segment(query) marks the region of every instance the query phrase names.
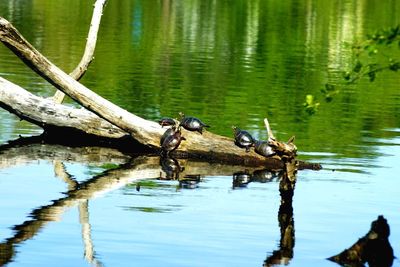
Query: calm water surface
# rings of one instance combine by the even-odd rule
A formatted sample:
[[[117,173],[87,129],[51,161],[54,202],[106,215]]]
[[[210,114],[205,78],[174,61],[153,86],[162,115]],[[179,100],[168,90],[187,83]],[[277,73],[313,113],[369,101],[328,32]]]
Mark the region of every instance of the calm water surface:
[[[293,200],[293,220],[287,220],[293,232],[293,243],[281,263],[293,266],[336,266],[325,259],[350,246],[368,231],[371,222],[383,214],[391,227],[390,241],[396,256],[400,253],[399,177],[400,139],[400,102],[399,75],[395,73],[379,73],[375,82],[361,81],[354,86],[343,88],[331,103],[325,103],[320,92],[326,82],[340,84],[343,73],[354,61],[350,46],[377,29],[400,24],[400,3],[396,1],[341,1],[329,3],[314,1],[150,1],[111,1],[107,4],[102,21],[95,59],[81,82],[106,98],[134,113],[151,120],[164,116],[176,116],[179,111],[199,117],[212,126],[211,131],[230,137],[233,123],[250,131],[258,138],[266,138],[263,118],[268,117],[278,138],[284,140],[295,134],[300,159],[323,164],[322,171],[299,170]],[[134,158],[112,149],[88,148],[72,148],[56,145],[29,143],[17,146],[7,144],[21,136],[28,137],[40,134],[42,130],[0,109],[0,212],[0,265],[16,266],[268,266],[266,261],[281,248],[279,177],[260,179],[241,187],[234,184],[232,174],[245,168],[179,161],[187,174],[201,174],[198,181],[190,185],[179,185],[179,181],[155,179],[167,176],[161,169],[159,159],[148,157]],[[35,47],[65,71],[70,72],[80,60],[91,15],[92,4],[85,1],[0,1],[0,15],[11,21]],[[54,88],[21,63],[6,47],[0,45],[0,76],[44,97],[54,94]],[[302,105],[307,94],[314,94],[321,102],[320,110],[313,116],[307,115]],[[393,58],[400,58],[399,50],[394,50]],[[400,266],[397,258],[392,266]],[[75,105],[70,99],[66,104]]]

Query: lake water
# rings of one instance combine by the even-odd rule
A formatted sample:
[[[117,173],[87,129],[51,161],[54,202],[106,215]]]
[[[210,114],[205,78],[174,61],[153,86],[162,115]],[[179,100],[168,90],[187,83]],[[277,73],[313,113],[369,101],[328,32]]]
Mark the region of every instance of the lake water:
[[[210,131],[231,137],[231,125],[237,125],[259,138],[267,138],[262,119],[267,116],[278,139],[285,140],[295,134],[299,159],[323,164],[321,171],[303,170],[298,172],[292,205],[294,214],[285,219],[280,212],[279,178],[274,175],[240,186],[234,182],[233,174],[246,168],[185,161],[179,162],[188,174],[198,174],[190,184],[181,184],[176,180],[156,179],[166,176],[157,157],[132,157],[113,149],[86,147],[80,148],[38,143],[31,137],[41,134],[41,129],[18,119],[4,110],[0,110],[0,265],[19,266],[268,266],[272,255],[282,252],[281,263],[293,266],[338,266],[325,259],[350,246],[369,231],[371,222],[383,214],[391,228],[390,241],[396,256],[400,256],[400,175],[400,73],[380,72],[373,83],[364,78],[352,86],[342,86],[332,102],[326,103],[320,91],[326,83],[341,84],[343,71],[348,70],[355,60],[350,46],[376,30],[400,24],[400,2],[396,1],[275,1],[211,1],[207,0],[175,1],[117,1],[109,0],[104,12],[94,61],[81,82],[104,97],[138,115],[151,120],[166,116],[177,116],[179,111],[198,117],[211,126]],[[22,1],[0,1],[0,15],[12,22],[33,45],[59,67],[70,73],[80,60],[92,11],[92,1]],[[34,73],[3,45],[0,49],[0,75],[34,93],[46,97],[54,94],[54,88]],[[302,106],[307,94],[315,95],[321,104],[315,115],[309,115]],[[400,51],[395,48],[389,53],[377,57],[381,60],[400,59]],[[281,229],[291,229],[291,244],[284,246]],[[24,144],[12,143],[20,136],[27,137]],[[400,260],[395,258],[393,266],[400,266]],[[68,99],[66,104],[77,105]]]

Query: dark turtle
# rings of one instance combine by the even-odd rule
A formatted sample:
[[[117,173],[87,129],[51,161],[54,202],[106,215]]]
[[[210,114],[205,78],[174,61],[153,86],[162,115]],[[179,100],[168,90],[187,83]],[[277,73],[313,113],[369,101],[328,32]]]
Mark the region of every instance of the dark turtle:
[[[166,153],[167,156],[171,151],[173,151],[178,148],[182,140],[186,140],[181,134],[181,132],[179,128],[175,130],[175,128],[171,128],[172,130],[172,132],[168,133],[165,137],[165,132],[161,139],[163,139],[163,141],[161,145],[162,151]],[[169,130],[170,130],[169,128],[166,132]]]
[[[181,117],[180,126],[181,126],[187,130],[192,131],[197,131],[201,134],[202,134],[203,128],[206,127],[210,127],[210,126],[205,124],[200,120],[198,118],[192,117],[188,117],[184,115],[184,114],[180,112],[179,114]]]
[[[238,187],[245,187],[252,181],[252,177],[247,170],[243,171],[240,171],[233,174],[232,188],[234,189]]]
[[[177,128],[174,126],[166,130],[162,136],[161,135],[160,142],[160,146],[162,146],[165,140],[168,136],[172,136],[176,131]]]
[[[242,148],[246,148],[246,152],[249,152],[250,148],[250,147],[254,146],[254,139],[249,132],[239,129],[238,127],[232,126],[232,127],[234,131],[234,139],[235,137],[234,143],[238,146]]]
[[[276,154],[276,153],[273,149],[268,143],[268,141],[262,141],[258,140],[254,142],[255,152],[261,155],[266,157],[270,157]]]
[[[164,117],[162,118],[157,122],[163,127],[166,126],[172,126],[176,125],[176,121],[172,118],[166,117]]]

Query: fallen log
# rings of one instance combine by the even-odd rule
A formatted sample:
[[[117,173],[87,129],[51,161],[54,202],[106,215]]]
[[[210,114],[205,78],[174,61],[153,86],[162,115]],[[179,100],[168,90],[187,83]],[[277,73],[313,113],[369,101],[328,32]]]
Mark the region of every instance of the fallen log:
[[[98,95],[75,80],[52,63],[35,49],[13,26],[10,22],[0,17],[0,40],[9,48],[32,69],[60,90],[67,94],[73,99],[84,107],[132,136],[136,141],[149,148],[155,150],[159,150],[160,144],[160,138],[165,130],[155,122],[147,120],[135,115],[116,105]],[[182,134],[186,139],[176,151],[171,155],[179,157],[191,157],[204,159],[212,161],[220,161],[229,162],[242,165],[248,165],[259,166],[271,163],[282,166],[279,162],[281,158],[267,158],[259,155],[253,151],[248,152],[234,145],[233,139],[214,134],[208,131],[202,134],[183,130]],[[288,154],[295,155],[295,147],[288,143],[288,145],[271,138],[272,141],[283,145],[278,147],[285,148],[289,148]],[[7,106],[10,111],[17,103],[3,103],[2,106]],[[39,118],[41,127],[46,128],[47,124],[45,120]]]
[[[55,103],[51,99],[47,99],[36,96],[22,88],[0,77],[0,106],[11,113],[15,114],[20,118],[36,125],[47,131],[59,131],[65,134],[71,131],[85,133],[89,135],[114,139],[118,139],[127,136],[127,133],[110,123],[102,119],[86,109],[79,108],[75,108]]]

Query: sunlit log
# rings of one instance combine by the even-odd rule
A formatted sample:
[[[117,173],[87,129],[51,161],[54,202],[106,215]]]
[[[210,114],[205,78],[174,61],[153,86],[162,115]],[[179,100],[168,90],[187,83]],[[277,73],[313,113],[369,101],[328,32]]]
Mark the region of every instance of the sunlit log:
[[[24,39],[18,31],[4,18],[0,18],[0,40],[8,47],[29,66],[57,88],[61,90],[86,108],[130,134],[135,140],[144,145],[154,149],[158,149],[160,145],[160,138],[165,130],[159,126],[156,122],[146,120],[131,113],[103,98],[73,79],[53,64]],[[233,162],[244,165],[263,165],[272,160],[259,155],[253,151],[247,152],[240,148],[235,146],[232,139],[211,133],[207,131],[202,135],[195,132],[184,131],[183,134],[186,139],[179,148],[178,152],[187,156],[207,159],[211,161],[218,161]],[[271,161],[276,163],[276,159]]]

